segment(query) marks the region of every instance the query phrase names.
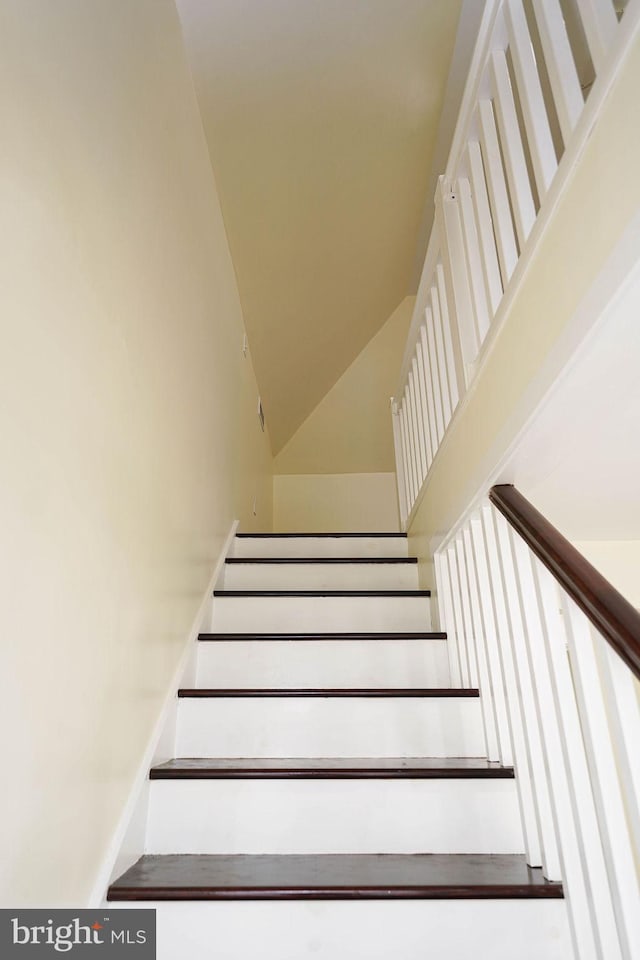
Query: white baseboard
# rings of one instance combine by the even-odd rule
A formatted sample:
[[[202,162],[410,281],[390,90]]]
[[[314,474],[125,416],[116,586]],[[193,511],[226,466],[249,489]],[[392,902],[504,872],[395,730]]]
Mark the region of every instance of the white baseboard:
[[[209,629],[214,590],[223,576],[225,559],[228,555],[240,521],[235,520],[232,524],[209,581],[196,614],[183,651],[168,688],[163,704],[141,760],[125,806],[97,874],[88,902],[86,907],[95,907],[104,903],[109,883],[132,865],[144,852],[148,803],[148,772],[153,764],[174,756],[177,706],[177,691],[195,672],[198,633]]]

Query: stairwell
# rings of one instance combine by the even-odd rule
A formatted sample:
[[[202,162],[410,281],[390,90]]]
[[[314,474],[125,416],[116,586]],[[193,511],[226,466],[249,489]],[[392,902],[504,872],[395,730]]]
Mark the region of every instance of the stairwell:
[[[107,899],[123,906],[155,906],[158,912],[158,957],[299,960],[303,958],[417,958],[565,958],[570,952],[562,884],[545,880],[541,870],[527,866],[513,768],[487,760],[479,690],[451,686],[446,634],[431,631],[430,593],[418,589],[416,558],[408,558],[405,534],[314,535],[238,535],[225,565],[224,582],[214,599],[212,631],[199,637],[196,687],[180,690],[175,759],[152,768],[145,855],[110,886]]]

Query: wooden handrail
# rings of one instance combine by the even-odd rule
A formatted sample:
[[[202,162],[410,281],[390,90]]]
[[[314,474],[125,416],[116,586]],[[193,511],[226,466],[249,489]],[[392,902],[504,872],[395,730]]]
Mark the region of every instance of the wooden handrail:
[[[490,500],[527,544],[616,652],[630,668],[636,677],[640,680],[640,613],[630,604],[530,502],[511,485],[492,486],[489,496]]]

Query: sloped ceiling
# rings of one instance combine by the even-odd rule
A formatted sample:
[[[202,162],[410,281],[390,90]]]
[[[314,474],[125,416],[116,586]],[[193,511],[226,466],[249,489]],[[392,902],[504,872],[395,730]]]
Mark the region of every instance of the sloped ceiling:
[[[460,0],[177,0],[236,272],[253,361],[262,395],[273,448],[276,454],[407,294],[443,97],[460,8]]]

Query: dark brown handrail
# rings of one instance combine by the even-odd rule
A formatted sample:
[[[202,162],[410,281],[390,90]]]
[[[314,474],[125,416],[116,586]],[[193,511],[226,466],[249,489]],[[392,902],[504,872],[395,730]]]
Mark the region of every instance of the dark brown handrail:
[[[497,485],[492,488],[489,495],[491,501],[524,540],[532,551],[547,568],[593,624],[640,680],[640,614],[559,532],[530,502],[511,485]]]

